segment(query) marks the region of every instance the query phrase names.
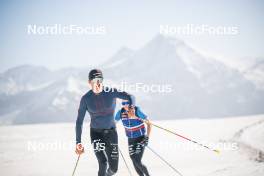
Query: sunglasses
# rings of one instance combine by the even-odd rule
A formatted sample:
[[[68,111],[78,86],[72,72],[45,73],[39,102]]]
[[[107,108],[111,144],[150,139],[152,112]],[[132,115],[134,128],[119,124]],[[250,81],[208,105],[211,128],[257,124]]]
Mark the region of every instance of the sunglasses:
[[[128,105],[129,105],[129,102],[122,102],[122,104],[123,106]]]
[[[95,78],[91,80],[93,83],[99,83],[97,82],[102,83],[103,82],[103,78]]]

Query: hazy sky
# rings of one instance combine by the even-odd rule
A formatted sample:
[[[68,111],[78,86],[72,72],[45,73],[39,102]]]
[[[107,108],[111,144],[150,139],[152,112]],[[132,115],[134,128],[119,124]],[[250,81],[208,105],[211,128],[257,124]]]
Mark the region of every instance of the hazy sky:
[[[237,26],[239,30],[239,34],[234,36],[225,36],[193,35],[189,36],[179,35],[175,36],[185,41],[193,47],[205,54],[224,59],[229,59],[243,57],[264,57],[263,40],[264,22],[263,18],[264,12],[264,3],[260,0],[236,0],[232,1],[226,0],[209,0],[205,1],[189,0],[166,0],[148,1],[138,0],[102,1],[98,0],[94,1],[61,1],[47,0],[42,2],[34,0],[18,1],[7,0],[0,2],[0,72],[17,65],[26,64],[43,65],[53,69],[72,66],[80,67],[78,66],[98,65],[113,55],[119,49],[124,46],[134,49],[139,48],[159,33],[160,25],[183,26],[188,24],[218,26]],[[29,24],[44,25],[49,25],[58,24],[67,25],[90,26],[102,25],[106,27],[106,34],[98,36],[94,35],[27,35],[27,27]]]

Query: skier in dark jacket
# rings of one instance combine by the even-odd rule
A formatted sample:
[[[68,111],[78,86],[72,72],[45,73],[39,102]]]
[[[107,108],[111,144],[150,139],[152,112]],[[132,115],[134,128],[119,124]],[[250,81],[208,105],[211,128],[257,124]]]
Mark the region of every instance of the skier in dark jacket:
[[[139,107],[135,106],[136,107],[129,108],[129,101],[123,100],[122,103],[122,109],[117,112],[115,118],[116,122],[117,121],[121,120],[125,129],[126,135],[128,138],[129,154],[135,168],[135,169],[139,176],[149,176],[149,173],[145,165],[142,164],[142,159],[145,147],[148,145],[148,141],[151,129],[151,125],[152,124],[148,123],[147,116],[141,111]],[[144,133],[146,133],[146,129],[144,123],[145,121],[147,125],[147,134]]]
[[[109,176],[113,175],[117,172],[119,155],[118,148],[118,136],[116,131],[116,127],[114,119],[114,113],[116,105],[116,98],[127,100],[129,105],[132,105],[132,96],[125,92],[121,92],[111,88],[103,87],[102,80],[103,82],[103,75],[101,71],[97,69],[92,69],[89,74],[89,85],[91,86],[91,90],[86,93],[81,99],[76,122],[76,153],[79,155],[84,152],[84,148],[81,142],[82,128],[84,118],[87,110],[89,112],[91,119],[90,128],[90,132],[91,144],[93,142],[94,152],[98,161],[99,167],[98,176]]]

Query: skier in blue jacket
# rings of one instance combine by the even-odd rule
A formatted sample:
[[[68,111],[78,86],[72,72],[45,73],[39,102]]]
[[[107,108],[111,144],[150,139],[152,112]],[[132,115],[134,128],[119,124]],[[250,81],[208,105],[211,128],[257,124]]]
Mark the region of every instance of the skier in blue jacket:
[[[134,106],[131,108],[129,108],[129,101],[123,99],[122,104],[122,108],[117,112],[115,116],[115,120],[117,121],[121,120],[125,129],[126,136],[128,137],[129,154],[135,168],[135,169],[139,176],[149,176],[149,173],[145,165],[142,164],[142,159],[145,147],[148,145],[148,141],[151,129],[151,125],[148,121],[147,116],[142,112],[138,106]],[[147,125],[147,133],[145,126],[144,121]]]

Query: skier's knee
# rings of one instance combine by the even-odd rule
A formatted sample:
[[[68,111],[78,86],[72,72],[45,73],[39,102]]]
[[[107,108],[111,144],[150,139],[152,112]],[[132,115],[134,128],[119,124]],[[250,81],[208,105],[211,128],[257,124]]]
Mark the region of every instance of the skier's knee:
[[[107,163],[107,159],[104,157],[103,157],[99,159],[99,162],[102,163]]]
[[[101,158],[97,161],[99,162],[99,167],[102,168],[106,168],[107,166],[107,159],[103,158]]]

